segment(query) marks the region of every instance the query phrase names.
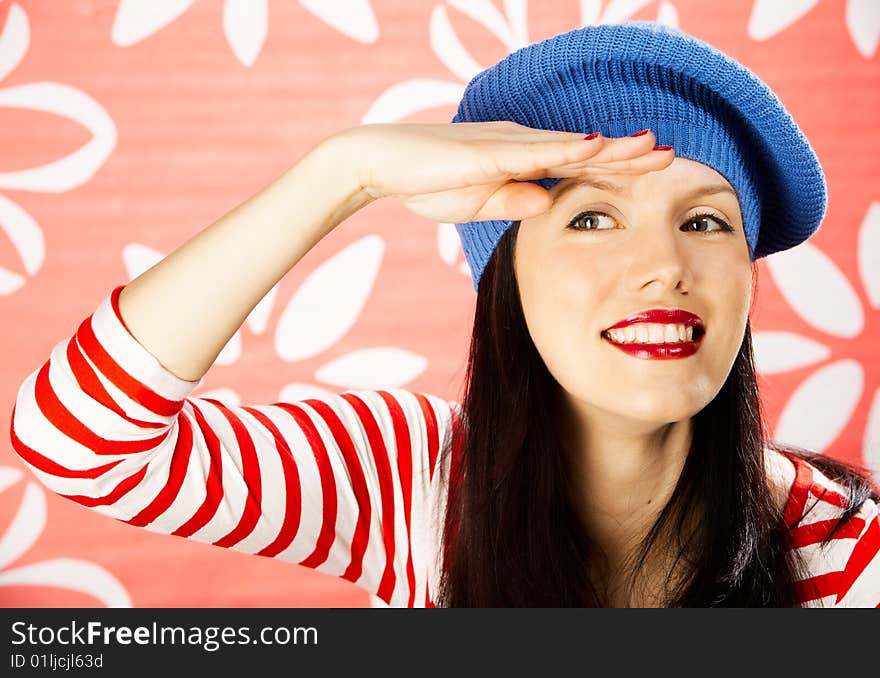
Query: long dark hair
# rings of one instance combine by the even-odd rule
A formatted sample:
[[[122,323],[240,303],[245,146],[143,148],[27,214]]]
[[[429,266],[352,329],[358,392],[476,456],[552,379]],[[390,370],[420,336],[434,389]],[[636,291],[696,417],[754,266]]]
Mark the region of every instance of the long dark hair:
[[[590,574],[602,557],[597,545],[591,541],[575,508],[565,445],[553,420],[560,387],[548,371],[526,328],[513,267],[513,252],[520,222],[515,222],[500,241],[481,277],[459,421],[445,454],[452,454],[438,605],[449,607],[519,607],[606,606],[606,594]],[[641,544],[629,572],[629,591],[661,540],[673,544],[673,561],[665,574],[666,606],[741,606],[789,607],[799,605],[795,581],[807,577],[804,564],[791,548],[790,528],[770,492],[763,452],[766,445],[804,458],[845,487],[849,502],[837,526],[854,514],[868,497],[878,498],[864,469],[803,450],[771,443],[764,429],[752,350],[749,324],[730,374],[716,397],[694,417],[692,443],[674,492]]]

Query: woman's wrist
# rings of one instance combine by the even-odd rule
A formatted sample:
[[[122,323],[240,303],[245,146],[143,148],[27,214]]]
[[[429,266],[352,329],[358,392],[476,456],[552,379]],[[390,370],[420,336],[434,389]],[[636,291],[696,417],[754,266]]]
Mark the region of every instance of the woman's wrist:
[[[370,137],[364,126],[355,126],[336,133],[322,140],[309,155],[317,169],[330,179],[335,186],[335,193],[339,202],[340,212],[345,214],[343,219],[380,197],[369,192],[369,170],[368,161],[371,156],[370,145]]]

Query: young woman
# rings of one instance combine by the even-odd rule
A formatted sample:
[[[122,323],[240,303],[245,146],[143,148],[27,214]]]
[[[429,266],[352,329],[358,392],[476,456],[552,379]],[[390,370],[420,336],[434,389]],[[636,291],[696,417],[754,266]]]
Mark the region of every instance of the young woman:
[[[119,286],[21,385],[12,416],[11,441],[24,462],[53,491],[129,524],[312,567],[356,583],[394,606],[877,606],[880,602],[880,499],[863,470],[769,442],[762,422],[748,323],[757,258],[799,244],[817,229],[825,211],[825,181],[814,152],[778,99],[752,73],[705,43],[660,25],[639,23],[581,28],[519,50],[470,81],[453,124],[362,125],[326,138],[275,181],[126,286]],[[327,398],[240,408],[189,396],[231,336],[264,295],[325,235],[364,205],[392,195],[422,217],[457,223],[477,294],[473,336],[462,404],[403,389],[347,392]]]

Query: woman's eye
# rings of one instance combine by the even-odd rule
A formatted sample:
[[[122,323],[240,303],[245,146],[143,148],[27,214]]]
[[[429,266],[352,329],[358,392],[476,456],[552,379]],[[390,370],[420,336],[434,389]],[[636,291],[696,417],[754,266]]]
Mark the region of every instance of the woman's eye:
[[[687,220],[683,226],[686,231],[707,232],[721,232],[733,230],[726,222],[712,214],[707,213],[696,215]],[[716,228],[710,228],[713,223],[718,227]]]
[[[614,219],[604,213],[596,212],[588,212],[578,215],[567,227],[576,230],[609,230],[614,228]],[[610,224],[610,226],[602,227],[601,223]]]

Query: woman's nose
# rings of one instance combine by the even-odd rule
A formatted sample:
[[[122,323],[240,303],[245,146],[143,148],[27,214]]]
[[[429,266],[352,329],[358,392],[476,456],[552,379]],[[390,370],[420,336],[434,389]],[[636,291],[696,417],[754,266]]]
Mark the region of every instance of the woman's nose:
[[[654,285],[665,289],[685,291],[690,288],[690,267],[686,250],[675,236],[675,231],[667,232],[663,228],[664,232],[645,233],[640,241],[632,266],[632,282],[638,290]]]

